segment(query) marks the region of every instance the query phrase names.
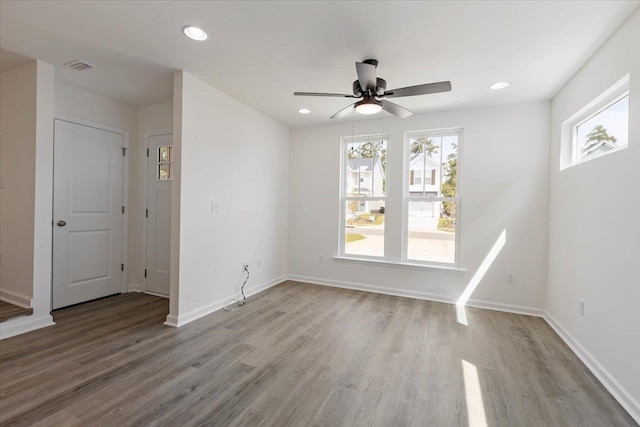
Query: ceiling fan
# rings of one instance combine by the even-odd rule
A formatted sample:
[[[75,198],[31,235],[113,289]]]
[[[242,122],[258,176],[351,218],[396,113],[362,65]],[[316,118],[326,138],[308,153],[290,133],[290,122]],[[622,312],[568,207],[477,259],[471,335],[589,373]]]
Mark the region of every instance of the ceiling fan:
[[[294,92],[294,96],[322,96],[329,97],[362,98],[361,100],[339,111],[330,117],[331,119],[343,117],[354,109],[360,114],[374,114],[384,110],[401,118],[406,118],[414,113],[394,103],[388,101],[382,98],[391,98],[430,94],[451,91],[451,82],[447,81],[406,87],[386,91],[386,80],[376,77],[376,68],[379,62],[374,59],[368,59],[362,62],[356,62],[356,68],[358,79],[353,82],[353,95],[349,94],[304,92]]]

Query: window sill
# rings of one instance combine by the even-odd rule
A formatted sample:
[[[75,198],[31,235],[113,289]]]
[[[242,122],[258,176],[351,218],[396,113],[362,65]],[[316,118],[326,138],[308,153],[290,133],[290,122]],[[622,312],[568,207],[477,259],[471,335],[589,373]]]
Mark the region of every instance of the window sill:
[[[449,271],[456,272],[466,272],[469,271],[465,268],[452,266],[429,264],[424,264],[401,262],[395,262],[391,261],[370,259],[342,256],[334,256],[333,259],[337,261],[346,262],[351,262],[369,264],[391,267],[407,268],[412,269]]]

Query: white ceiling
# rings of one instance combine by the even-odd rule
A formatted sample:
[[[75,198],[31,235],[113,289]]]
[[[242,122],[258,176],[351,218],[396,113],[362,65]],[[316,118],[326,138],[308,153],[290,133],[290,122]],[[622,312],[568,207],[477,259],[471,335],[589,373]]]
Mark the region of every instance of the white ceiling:
[[[551,98],[564,83],[640,5],[640,1],[450,1],[411,2],[389,1],[369,2],[267,2],[115,1],[0,1],[0,48],[55,64],[57,79],[138,107],[171,100],[173,71],[182,69],[288,126],[302,126],[328,122],[328,117],[350,103],[346,99],[293,97],[292,91],[351,92],[351,84],[356,78],[354,62],[370,58],[379,59],[378,76],[387,79],[389,89],[450,79],[454,90],[449,93],[397,99],[393,101],[417,113]],[[207,30],[211,38],[205,42],[192,42],[181,34],[182,25],[195,24]],[[82,72],[62,67],[65,62],[80,58],[96,67]],[[492,92],[487,86],[503,79],[512,83],[508,89]],[[313,111],[305,117],[296,112],[303,106]]]

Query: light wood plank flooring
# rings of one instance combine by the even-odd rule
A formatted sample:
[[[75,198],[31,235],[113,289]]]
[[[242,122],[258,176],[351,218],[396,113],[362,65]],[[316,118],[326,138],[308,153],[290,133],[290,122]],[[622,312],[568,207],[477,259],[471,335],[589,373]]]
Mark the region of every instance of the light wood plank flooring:
[[[329,426],[628,426],[637,425],[541,318],[467,308],[468,327],[457,322],[453,305],[290,282],[285,282],[250,299],[245,306],[230,312],[220,311],[175,330],[162,324],[169,308],[166,299],[140,294],[124,294],[53,312],[57,325],[0,342],[0,424],[52,426],[204,425]]]
[[[9,303],[4,301],[0,301],[0,323],[7,321],[16,317],[26,316],[31,315],[33,311],[31,308],[27,309]]]

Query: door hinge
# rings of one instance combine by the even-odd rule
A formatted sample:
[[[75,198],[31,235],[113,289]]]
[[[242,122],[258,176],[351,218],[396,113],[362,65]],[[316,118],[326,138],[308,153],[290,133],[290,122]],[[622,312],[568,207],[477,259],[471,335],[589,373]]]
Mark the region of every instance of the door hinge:
[[[146,156],[149,157],[150,151],[148,147],[146,150]]]
[[[121,264],[121,271],[124,271],[124,264]]]
[[[125,212],[125,206],[122,206],[122,214],[126,213]]]
[[[147,275],[147,269],[145,269],[144,272],[144,276],[146,279]]]
[[[126,154],[127,147],[126,149],[126,147],[122,147],[122,153],[124,157]]]
[[[145,217],[148,218],[148,209],[145,209]]]

